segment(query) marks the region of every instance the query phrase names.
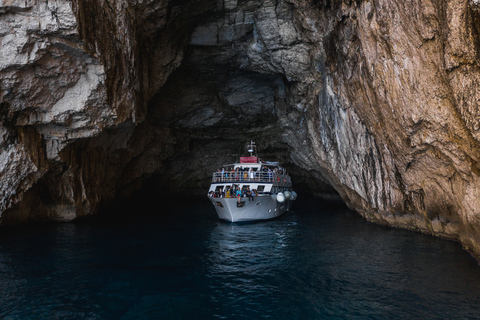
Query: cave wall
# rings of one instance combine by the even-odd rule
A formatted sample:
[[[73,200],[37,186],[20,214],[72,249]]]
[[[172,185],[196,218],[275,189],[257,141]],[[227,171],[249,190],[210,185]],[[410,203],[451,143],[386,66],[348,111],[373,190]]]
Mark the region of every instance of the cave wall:
[[[188,41],[196,16],[209,9],[208,1],[171,3],[167,1],[80,1],[3,1],[0,7],[1,64],[0,69],[1,133],[0,176],[2,180],[0,187],[0,208],[2,224],[20,223],[40,219],[69,220],[96,212],[100,203],[113,201],[118,187],[129,182],[124,170],[130,170],[132,161],[153,138],[158,140],[154,132],[143,140],[131,134],[145,119],[148,101],[165,82],[171,72],[179,66],[183,57],[183,48]],[[166,153],[167,149],[158,144],[157,149],[150,147],[150,152]],[[146,169],[142,168],[137,176],[141,177]]]
[[[426,0],[337,0],[301,0],[120,1],[22,1],[8,0],[0,4],[0,148],[0,207],[3,225],[39,219],[68,220],[97,212],[100,205],[130,195],[144,184],[177,191],[201,189],[208,183],[210,172],[242,153],[245,142],[255,138],[265,158],[278,159],[312,190],[324,194],[339,194],[349,207],[371,221],[457,239],[473,251],[480,253],[479,124],[478,104],[480,3],[473,0],[434,1]]]
[[[335,187],[351,206],[369,220],[401,227],[415,229],[442,236],[460,239],[467,247],[478,248],[478,161],[479,157],[478,140],[478,92],[476,84],[479,78],[478,59],[478,3],[471,1],[371,1],[337,5],[337,21],[323,43],[324,57],[319,63],[329,70],[322,83],[318,121],[313,117],[309,125],[312,141],[319,143],[313,150],[322,161],[326,161],[340,182]]]

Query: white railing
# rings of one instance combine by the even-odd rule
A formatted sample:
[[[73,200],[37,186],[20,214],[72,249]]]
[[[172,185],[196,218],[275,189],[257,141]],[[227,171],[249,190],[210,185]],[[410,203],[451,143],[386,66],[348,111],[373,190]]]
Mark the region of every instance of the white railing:
[[[269,183],[277,182],[281,185],[291,185],[291,180],[290,176],[278,174],[274,172],[253,172],[253,175],[251,175],[247,172],[224,172],[226,173],[218,172],[214,172],[212,178],[212,183],[231,182],[235,183],[242,182],[271,182]]]

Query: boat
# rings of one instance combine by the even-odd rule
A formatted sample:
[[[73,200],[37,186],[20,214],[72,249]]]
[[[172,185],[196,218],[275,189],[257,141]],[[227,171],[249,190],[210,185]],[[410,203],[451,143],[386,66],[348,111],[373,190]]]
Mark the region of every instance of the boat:
[[[242,157],[235,163],[223,166],[222,170],[219,169],[213,173],[208,195],[217,212],[219,219],[231,222],[237,222],[263,220],[273,219],[283,214],[291,209],[292,202],[296,199],[297,195],[293,188],[291,179],[286,170],[277,162],[263,161],[256,154],[256,146],[254,141],[251,141],[248,147],[249,156]]]

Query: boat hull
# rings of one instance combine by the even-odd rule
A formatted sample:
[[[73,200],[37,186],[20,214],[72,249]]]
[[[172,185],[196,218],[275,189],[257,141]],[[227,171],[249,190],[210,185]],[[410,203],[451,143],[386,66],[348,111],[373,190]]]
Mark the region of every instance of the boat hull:
[[[257,196],[250,200],[246,197],[242,197],[239,205],[238,198],[209,198],[213,204],[220,219],[230,222],[234,222],[251,221],[272,219],[277,217],[289,210],[291,205],[289,200],[280,203],[273,197],[269,195]]]

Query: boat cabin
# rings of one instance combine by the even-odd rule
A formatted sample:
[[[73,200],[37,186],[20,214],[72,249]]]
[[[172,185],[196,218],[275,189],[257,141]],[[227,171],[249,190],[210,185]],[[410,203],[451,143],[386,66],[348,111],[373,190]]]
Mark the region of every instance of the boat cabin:
[[[285,170],[280,166],[278,162],[257,162],[257,157],[241,157],[239,162],[232,164],[223,166],[223,171],[219,170],[213,174],[212,183],[209,190],[209,194],[216,197],[225,196],[230,190],[230,196],[235,197],[234,192],[239,189],[244,193],[248,189],[255,190],[257,195],[266,195],[287,190],[291,187],[291,180]],[[242,158],[250,158],[246,160]]]
[[[235,196],[234,192],[239,189],[243,192],[248,189],[255,190],[257,195],[266,195],[291,189],[291,180],[286,171],[278,162],[274,162],[264,161],[253,155],[255,145],[252,141],[249,147],[250,156],[241,157],[237,163],[222,166],[222,170],[218,169],[212,176],[212,183],[209,190],[210,196],[219,197],[229,194],[233,197]]]

